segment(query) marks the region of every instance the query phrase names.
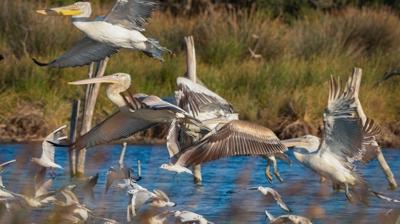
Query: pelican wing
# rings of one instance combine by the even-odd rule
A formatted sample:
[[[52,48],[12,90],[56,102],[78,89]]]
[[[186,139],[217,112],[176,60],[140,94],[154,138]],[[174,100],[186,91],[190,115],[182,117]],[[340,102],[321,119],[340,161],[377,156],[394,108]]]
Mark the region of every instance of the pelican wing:
[[[268,194],[269,193],[270,193],[279,206],[284,210],[288,212],[291,212],[291,209],[286,205],[281,196],[277,191],[271,188],[267,187],[265,188]]]
[[[98,42],[89,38],[90,37],[85,37],[79,41],[70,49],[64,54],[58,58],[48,63],[39,62],[35,59],[33,59],[35,63],[41,66],[58,67],[56,68],[72,67],[81,66],[89,64],[92,62],[96,62],[102,60],[107,57],[118,52],[118,48],[113,47],[103,43]]]
[[[134,112],[129,111],[126,107],[124,107],[97,125],[84,135],[80,136],[72,146],[73,148],[78,149],[86,148],[110,142],[116,140],[128,137],[139,131],[145,130],[157,124],[157,123],[142,119],[136,116],[134,116]]]
[[[51,161],[54,162],[55,151],[55,147],[53,144],[49,143],[49,141],[52,142],[59,143],[61,139],[67,138],[65,137],[67,136],[63,137],[62,129],[66,128],[66,125],[63,126],[58,128],[48,135],[44,140],[42,144],[42,158],[46,158]]]
[[[357,106],[354,95],[354,87],[344,91],[341,91],[340,84],[340,80],[336,80],[331,76],[328,104],[324,114],[324,137],[323,142],[321,145],[322,149],[319,153],[324,153],[326,149],[342,158],[346,161],[360,153],[362,148],[361,145],[363,137],[362,129],[362,123],[357,112]]]
[[[186,111],[177,106],[165,101],[158,97],[153,95],[152,95],[144,98],[143,98],[141,102],[151,109],[162,110],[160,109],[165,109],[170,110],[174,112],[186,113]]]
[[[166,142],[167,147],[170,158],[171,158],[178,153],[179,153],[180,149],[179,142],[178,144],[179,126],[178,128],[176,119],[173,119],[170,125],[170,127],[168,131],[168,134],[166,138],[167,141]]]
[[[226,124],[219,129],[216,129],[208,134],[198,143],[184,150],[175,156],[176,163],[182,166],[197,165],[209,161],[216,160],[223,157],[243,155],[268,156],[283,152],[287,150],[274,133],[268,128],[247,122],[238,120],[234,120]]]
[[[35,197],[40,197],[38,196],[44,195],[48,193],[48,191],[52,185],[54,180],[50,179],[44,182],[39,184],[40,185],[36,184],[35,187]]]
[[[105,18],[104,21],[108,22],[113,24],[122,26],[128,29],[132,29],[140,31],[145,31],[144,26],[150,16],[151,16],[152,12],[156,10],[158,6],[158,3],[154,1],[144,0],[117,0],[116,4],[114,5],[112,9]]]
[[[179,77],[177,80],[178,90],[176,94],[177,105],[195,117],[197,117],[202,111],[222,110],[228,113],[233,113],[233,109],[231,105],[224,99],[204,86],[193,82],[187,78]]]

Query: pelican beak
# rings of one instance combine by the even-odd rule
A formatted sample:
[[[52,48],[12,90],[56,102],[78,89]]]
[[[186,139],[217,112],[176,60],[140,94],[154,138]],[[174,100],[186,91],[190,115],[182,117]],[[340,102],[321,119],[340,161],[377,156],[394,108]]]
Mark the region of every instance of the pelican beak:
[[[67,6],[54,8],[38,10],[36,10],[37,13],[43,15],[48,15],[52,16],[52,15],[71,16],[80,15],[82,12],[80,8],[76,5],[72,4]]]
[[[282,144],[284,144],[287,148],[294,147],[298,147],[303,145],[305,143],[302,140],[302,138],[291,138],[293,139],[289,139],[281,140]]]
[[[83,85],[87,84],[102,83],[118,83],[120,82],[116,79],[111,75],[112,76],[107,76],[95,78],[86,79],[72,82],[67,83],[69,84],[74,85]]]

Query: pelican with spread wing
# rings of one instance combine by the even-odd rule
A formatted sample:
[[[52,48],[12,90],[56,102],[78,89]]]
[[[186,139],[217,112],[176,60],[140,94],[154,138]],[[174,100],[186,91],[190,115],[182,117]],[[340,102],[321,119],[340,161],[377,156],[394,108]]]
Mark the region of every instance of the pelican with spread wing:
[[[77,150],[107,143],[124,138],[128,137],[136,133],[150,128],[163,123],[168,123],[175,119],[193,124],[198,122],[180,108],[153,95],[139,94],[132,95],[127,91],[131,84],[131,79],[129,74],[123,73],[116,73],[111,75],[72,82],[69,84],[80,85],[96,83],[106,83],[110,84],[107,88],[106,92],[108,97],[119,109],[103,121],[98,124],[85,134],[77,138],[75,142],[69,145],[62,145],[51,142],[57,146],[68,146]]]
[[[73,25],[86,35],[63,55],[48,63],[41,63],[34,59],[35,63],[41,66],[58,67],[58,68],[67,67],[83,66],[103,59],[117,53],[120,48],[132,49],[141,51],[151,57],[163,61],[162,53],[169,50],[161,46],[157,40],[145,37],[141,32],[145,31],[144,26],[153,12],[157,7],[159,3],[148,0],[118,0],[111,11],[104,17],[93,20],[89,18],[92,13],[91,4],[88,2],[77,2],[71,5],[43,10],[37,10],[37,13],[45,15],[52,15],[71,16]]]
[[[294,153],[296,159],[322,176],[331,180],[336,185],[344,186],[346,195],[349,200],[353,199],[349,189],[352,187],[359,187],[362,199],[369,195],[368,189],[360,175],[356,172],[353,162],[362,159],[367,151],[366,144],[374,139],[374,137],[380,130],[371,119],[366,118],[363,120],[360,113],[358,97],[359,81],[361,78],[361,73],[355,73],[349,79],[343,91],[340,86],[340,82],[332,77],[330,81],[330,87],[328,103],[324,113],[324,127],[322,140],[317,150],[307,150],[306,152],[296,151]],[[306,144],[301,143],[310,138],[299,138],[291,142],[295,145],[302,144],[304,148]],[[297,140],[298,143],[293,143]],[[311,146],[316,144],[309,144]]]

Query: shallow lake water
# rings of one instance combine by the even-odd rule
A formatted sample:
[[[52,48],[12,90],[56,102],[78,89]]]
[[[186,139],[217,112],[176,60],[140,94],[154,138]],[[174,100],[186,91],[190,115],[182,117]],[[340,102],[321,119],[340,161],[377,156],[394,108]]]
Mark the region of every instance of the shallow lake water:
[[[313,223],[380,223],[379,217],[392,208],[400,208],[399,204],[390,203],[370,196],[369,207],[359,204],[355,205],[348,203],[343,192],[333,192],[328,184],[319,182],[319,177],[299,164],[294,158],[291,152],[288,153],[292,161],[292,166],[280,161],[278,165],[284,182],[282,184],[275,178],[272,184],[268,183],[264,175],[266,161],[258,157],[232,157],[204,164],[202,168],[203,178],[202,186],[195,186],[191,176],[186,174],[177,175],[159,168],[161,164],[168,161],[168,154],[164,145],[129,145],[126,152],[125,162],[126,166],[136,168],[137,160],[141,161],[143,179],[138,183],[150,190],[157,188],[166,192],[177,205],[174,210],[189,210],[201,214],[209,220],[215,223],[265,223],[264,209],[276,216],[286,214],[273,201],[265,199],[259,192],[246,190],[246,188],[262,185],[272,187],[279,191],[294,214],[303,215],[312,215],[317,208],[326,214],[322,217],[312,219]],[[100,174],[95,190],[95,201],[87,204],[97,213],[121,222],[126,222],[126,206],[128,202],[127,192],[111,189],[108,194],[104,194],[106,174],[109,167],[118,163],[121,145],[110,145],[89,149],[87,156],[86,175]],[[12,191],[21,192],[24,188],[33,186],[33,166],[29,161],[31,157],[40,155],[40,145],[6,144],[0,146],[0,163],[17,157],[17,164],[2,174],[5,186]],[[390,192],[385,178],[376,160],[364,166],[360,164],[357,168],[369,184],[370,188],[396,198],[400,198],[400,191]],[[64,167],[64,170],[56,170],[57,176],[54,181],[53,190],[70,182],[68,171],[68,152],[64,149],[56,149],[56,162]],[[384,149],[384,155],[394,174],[398,177],[400,166],[400,151],[393,149]],[[50,209],[36,209],[29,219],[36,219]],[[237,193],[230,193],[233,189]]]

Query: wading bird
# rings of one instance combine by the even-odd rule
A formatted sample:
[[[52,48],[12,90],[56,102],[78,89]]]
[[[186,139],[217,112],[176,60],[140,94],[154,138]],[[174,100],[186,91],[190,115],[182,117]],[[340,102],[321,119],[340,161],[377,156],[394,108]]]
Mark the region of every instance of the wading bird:
[[[359,187],[360,199],[365,199],[369,196],[368,188],[360,175],[356,172],[353,162],[362,158],[366,150],[365,144],[366,140],[373,140],[375,135],[379,133],[379,129],[372,120],[366,118],[365,122],[359,117],[361,116],[358,108],[359,102],[357,99],[358,95],[359,82],[361,78],[361,73],[355,73],[349,79],[346,86],[342,92],[340,82],[331,77],[328,104],[325,110],[324,117],[324,124],[323,137],[322,141],[319,145],[318,150],[310,152],[306,150],[294,151],[294,155],[301,163],[310,168],[322,176],[332,181],[334,185],[344,186],[346,197],[351,201],[350,187]],[[298,142],[293,145],[300,146],[314,145],[304,141],[310,138],[298,138]]]
[[[70,145],[51,144],[58,146],[67,146],[79,150],[83,148],[87,148],[131,136],[135,133],[142,131],[163,123],[169,123],[176,118],[181,122],[194,124],[200,123],[194,119],[183,110],[176,106],[163,100],[156,96],[150,96],[143,94],[139,94],[131,95],[127,90],[132,82],[129,74],[121,73],[117,73],[112,75],[101,77],[88,79],[72,82],[69,84],[79,85],[95,83],[110,83],[106,91],[108,97],[113,103],[119,107],[119,110],[97,125],[85,134],[77,138],[75,142]]]
[[[87,2],[78,2],[67,6],[42,10],[37,10],[37,13],[45,15],[52,15],[71,16],[73,25],[85,34],[86,36],[77,43],[63,55],[49,63],[41,63],[34,59],[35,63],[41,66],[60,67],[70,67],[86,65],[92,62],[99,61],[113,54],[117,53],[119,48],[138,50],[143,52],[150,57],[162,60],[162,53],[169,50],[161,46],[157,40],[145,37],[141,32],[145,31],[144,26],[153,12],[158,6],[156,2],[148,0],[117,0],[111,11],[104,17],[98,18],[94,20],[89,19],[92,13],[91,3]]]
[[[312,224],[312,223],[308,218],[300,216],[294,215],[284,215],[277,217],[275,217],[266,210],[265,209],[265,213],[267,217],[270,222],[270,224]]]

